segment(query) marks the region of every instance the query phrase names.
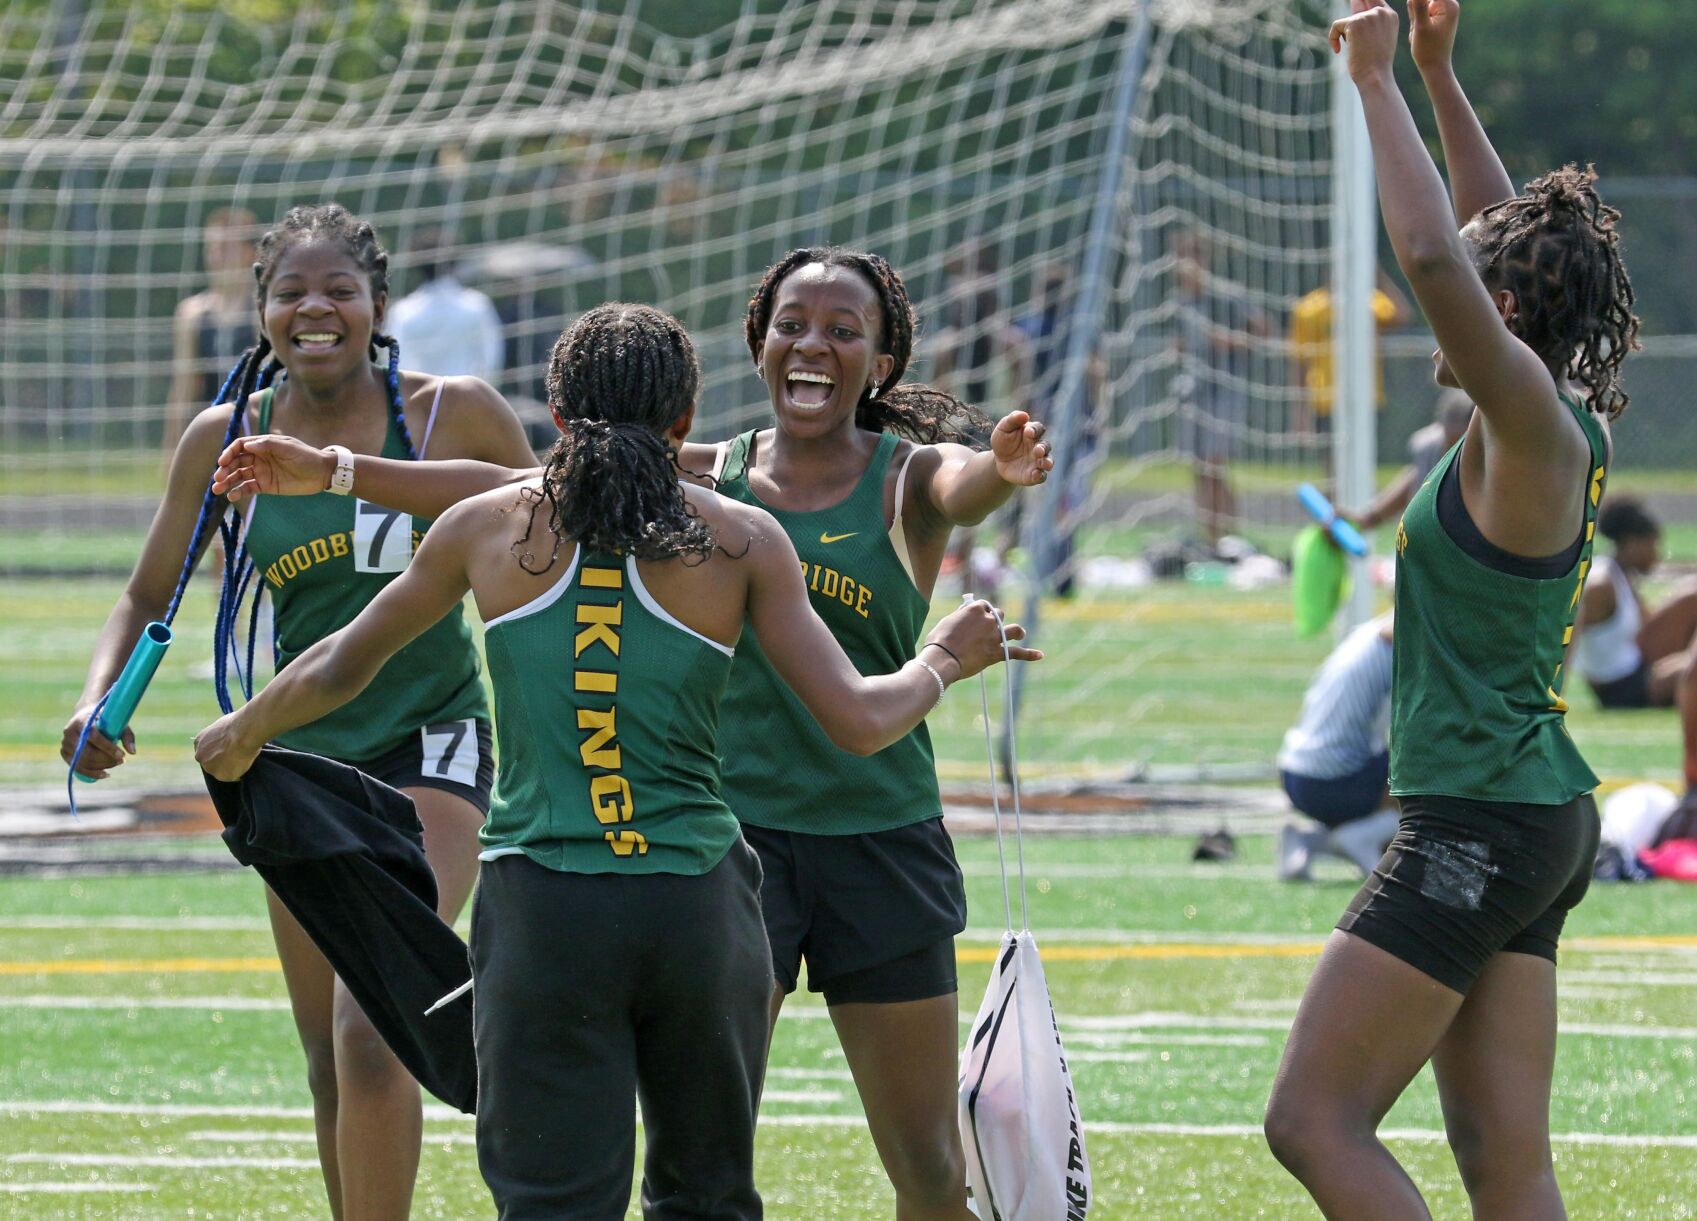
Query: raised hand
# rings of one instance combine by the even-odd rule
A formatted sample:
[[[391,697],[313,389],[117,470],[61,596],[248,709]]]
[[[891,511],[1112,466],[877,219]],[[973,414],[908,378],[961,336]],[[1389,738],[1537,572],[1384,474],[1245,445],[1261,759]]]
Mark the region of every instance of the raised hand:
[[[957,609],[937,624],[922,647],[934,646],[941,651],[941,656],[955,660],[959,671],[953,680],[968,677],[1004,660],[1003,633],[994,608],[987,600],[976,600]],[[1041,651],[1009,643],[1006,656],[1012,660],[1037,661],[1044,657]],[[1010,642],[1023,640],[1026,632],[1019,624],[1005,624],[1005,639]],[[925,660],[936,666],[939,653],[925,655]]]
[[[1385,0],[1351,0],[1351,15],[1336,21],[1330,27],[1328,38],[1334,53],[1347,52],[1347,67],[1352,80],[1359,83],[1383,73],[1389,73],[1394,62],[1399,24],[1398,16]]]
[[[211,489],[234,503],[255,494],[307,495],[327,490],[335,466],[334,455],[291,437],[269,434],[237,438],[220,454]]]
[[[1407,0],[1410,21],[1409,40],[1412,57],[1419,71],[1424,75],[1434,71],[1446,70],[1450,66],[1453,47],[1458,27],[1460,6],[1457,0]]]
[[[1007,483],[1019,486],[1031,486],[1044,481],[1053,464],[1050,446],[1041,440],[1046,430],[1046,425],[1032,419],[1026,411],[1012,411],[999,421],[990,437],[990,447],[995,458],[998,475]]]

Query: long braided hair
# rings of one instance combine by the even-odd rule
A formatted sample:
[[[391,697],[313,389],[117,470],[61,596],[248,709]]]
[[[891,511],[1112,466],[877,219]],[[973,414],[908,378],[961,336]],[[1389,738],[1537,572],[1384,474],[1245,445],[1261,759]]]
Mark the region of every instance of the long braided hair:
[[[609,302],[589,310],[555,342],[545,380],[547,402],[562,434],[547,456],[540,489],[520,493],[531,505],[530,527],[512,549],[526,571],[541,573],[553,565],[562,540],[573,539],[586,551],[633,555],[641,559],[704,558],[717,546],[712,532],[687,503],[674,466],[676,454],[662,434],[696,403],[701,376],[695,349],[684,327],[672,316],[647,305]],[[538,510],[546,505],[553,540],[548,563],[537,569],[529,546]]]
[[[1621,365],[1629,351],[1639,348],[1634,292],[1620,255],[1619,211],[1602,203],[1596,189],[1596,169],[1570,164],[1533,180],[1521,195],[1483,209],[1477,217],[1472,251],[1476,268],[1491,291],[1509,290],[1517,300],[1517,312],[1509,323],[1511,330],[1548,364],[1587,389],[1590,409],[1614,418],[1626,409],[1630,398],[1618,381]]]
[[[385,297],[388,287],[388,256],[372,225],[335,203],[290,208],[281,222],[261,237],[254,266],[257,306],[262,310],[280,259],[291,249],[317,242],[331,242],[341,247],[366,277],[374,300]],[[233,653],[241,606],[256,573],[247,547],[244,523],[208,485],[202,509],[202,521],[217,517],[224,542],[224,571],[214,638],[214,684],[222,710],[231,711],[227,674],[228,659]],[[243,354],[214,402],[233,402],[224,444],[228,445],[241,432],[250,396],[273,385],[284,367],[262,329],[258,343]],[[410,458],[418,457],[406,425],[400,389],[398,340],[373,332],[367,356],[376,362],[380,345],[388,350],[385,380],[389,412]],[[249,616],[245,670],[238,665],[238,680],[245,697],[251,698],[259,599],[255,597]],[[172,609],[206,543],[198,527]]]
[[[871,285],[879,298],[882,331],[879,350],[895,359],[891,373],[880,383],[863,391],[856,410],[856,426],[869,431],[890,431],[922,445],[946,441],[967,442],[989,422],[977,408],[931,385],[900,382],[914,354],[919,323],[902,279],[882,256],[837,246],[795,248],[767,270],[751,298],[745,320],[745,340],[757,362],[770,324],[778,289],[786,277],[799,268],[812,264],[852,269]]]

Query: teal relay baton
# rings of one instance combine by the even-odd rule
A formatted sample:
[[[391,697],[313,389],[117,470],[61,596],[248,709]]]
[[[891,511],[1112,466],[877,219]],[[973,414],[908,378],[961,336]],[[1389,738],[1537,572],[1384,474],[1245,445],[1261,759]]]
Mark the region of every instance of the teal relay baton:
[[[112,742],[119,742],[148,686],[154,676],[173,637],[172,630],[165,623],[156,621],[147,625],[104,703],[95,727]],[[76,780],[93,784],[93,778],[75,772]]]
[[[1298,486],[1298,497],[1303,506],[1330,535],[1344,551],[1358,558],[1368,555],[1369,548],[1364,538],[1350,521],[1338,515],[1332,504],[1313,484],[1305,482]]]

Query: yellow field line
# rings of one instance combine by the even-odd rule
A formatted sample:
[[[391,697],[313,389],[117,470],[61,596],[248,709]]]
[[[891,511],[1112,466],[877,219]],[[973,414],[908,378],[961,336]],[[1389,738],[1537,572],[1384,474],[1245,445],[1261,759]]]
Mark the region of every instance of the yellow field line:
[[[1296,958],[1317,956],[1323,947],[1323,941],[1282,942],[1154,943],[1098,945],[1053,944],[1042,948],[1043,957],[1050,961],[1094,961],[1253,958]],[[74,959],[51,961],[0,962],[0,976],[144,973],[267,973],[280,971],[280,963],[275,957],[239,957],[233,958],[123,959]],[[1697,948],[1697,935],[1672,934],[1664,935],[1624,935],[1580,937],[1564,943],[1564,948],[1585,951]],[[998,947],[957,947],[957,962],[972,964],[992,963],[1000,953]]]
[[[53,961],[0,962],[0,976],[71,974],[151,973],[157,974],[188,973],[280,972],[280,961],[274,957],[241,957],[235,958],[118,959],[73,959]]]
[[[1060,945],[1041,947],[1042,958],[1049,961],[1093,961],[1133,959],[1160,960],[1193,958],[1208,959],[1247,957],[1300,957],[1317,955],[1323,947],[1317,942],[1295,943],[1158,943],[1090,946]],[[999,957],[1000,948],[957,948],[957,961],[965,963],[991,963]]]

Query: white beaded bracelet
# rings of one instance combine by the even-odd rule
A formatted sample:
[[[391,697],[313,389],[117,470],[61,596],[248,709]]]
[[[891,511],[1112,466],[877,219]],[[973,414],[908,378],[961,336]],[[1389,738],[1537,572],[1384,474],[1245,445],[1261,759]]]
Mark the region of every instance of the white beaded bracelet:
[[[946,691],[946,685],[940,673],[933,667],[922,659],[914,658],[913,660],[934,678],[938,687],[938,695],[932,706],[932,710],[939,705]]]

